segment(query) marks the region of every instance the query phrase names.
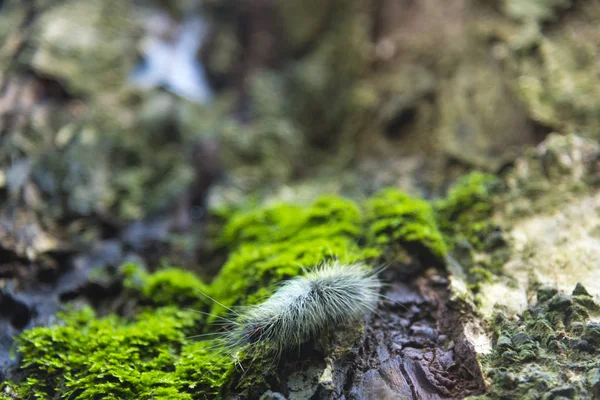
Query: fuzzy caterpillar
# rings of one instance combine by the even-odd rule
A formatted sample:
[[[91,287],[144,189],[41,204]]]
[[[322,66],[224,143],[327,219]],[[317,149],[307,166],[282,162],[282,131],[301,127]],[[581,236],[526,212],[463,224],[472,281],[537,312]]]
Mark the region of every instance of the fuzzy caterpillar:
[[[361,320],[367,313],[375,310],[380,294],[381,283],[374,272],[368,270],[364,264],[356,263],[347,265],[334,261],[322,265],[305,274],[283,282],[271,297],[262,303],[254,306],[244,307],[238,314],[236,321],[224,336],[230,347],[251,346],[258,344],[264,344],[279,355],[287,349],[298,346],[321,333],[344,323]]]

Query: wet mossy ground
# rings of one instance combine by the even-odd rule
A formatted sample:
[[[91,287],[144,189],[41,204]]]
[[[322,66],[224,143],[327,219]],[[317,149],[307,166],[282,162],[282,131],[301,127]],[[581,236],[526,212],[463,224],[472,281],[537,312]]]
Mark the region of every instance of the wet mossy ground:
[[[99,319],[90,308],[66,312],[56,326],[35,328],[27,331],[17,340],[17,352],[22,357],[21,366],[8,390],[22,398],[44,398],[57,396],[63,398],[175,398],[188,399],[210,397],[249,390],[250,384],[264,387],[269,368],[256,368],[260,361],[252,360],[254,366],[240,381],[241,371],[234,366],[245,359],[243,348],[236,354],[225,350],[215,340],[201,340],[191,336],[219,331],[220,317],[233,317],[228,309],[260,302],[273,291],[274,285],[328,259],[339,259],[344,262],[363,261],[377,267],[392,243],[417,256],[441,260],[449,248],[444,235],[438,227],[438,214],[430,203],[395,190],[386,190],[362,204],[341,197],[325,196],[308,205],[282,203],[259,207],[255,206],[219,213],[227,219],[216,242],[230,255],[211,284],[204,282],[192,272],[176,268],[162,269],[150,275],[132,263],[120,267],[127,295],[135,305],[134,318],[111,315]],[[455,192],[445,201],[457,209],[464,203],[477,209],[484,208],[476,190],[459,196]]]

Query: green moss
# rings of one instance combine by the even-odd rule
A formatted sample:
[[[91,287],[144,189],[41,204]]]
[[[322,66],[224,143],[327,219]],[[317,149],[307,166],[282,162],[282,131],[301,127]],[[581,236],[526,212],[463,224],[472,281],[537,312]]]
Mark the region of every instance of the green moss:
[[[398,243],[415,250],[422,255],[439,259],[446,255],[447,247],[436,222],[433,210],[430,204],[424,200],[412,197],[405,193],[395,189],[388,189],[379,193],[367,202],[368,234],[369,239],[378,246],[385,247],[393,243]]]
[[[492,353],[483,359],[483,367],[491,381],[490,392],[484,397],[489,399],[510,398],[536,399],[541,398],[557,398],[561,396],[568,398],[592,398],[597,392],[595,373],[600,367],[600,324],[592,321],[591,317],[598,317],[599,305],[588,295],[579,295],[577,287],[572,296],[543,288],[538,291],[538,304],[530,307],[517,319],[509,319],[501,314],[496,315],[492,324],[494,332],[494,344]],[[567,371],[576,371],[578,374],[571,374]]]
[[[495,274],[499,273],[509,254],[500,227],[493,222],[492,218],[494,210],[493,197],[499,184],[499,179],[493,175],[476,171],[462,177],[450,188],[446,197],[435,202],[434,206],[439,225],[448,246],[453,256],[465,270],[467,278],[467,284],[473,293],[477,293],[482,283],[492,281]]]
[[[478,172],[474,172],[461,178],[450,190],[446,198],[435,202],[434,207],[427,201],[412,197],[405,193],[395,189],[387,189],[377,194],[367,202],[368,237],[377,246],[384,247],[392,243],[399,243],[412,250],[416,249],[418,254],[432,256],[438,259],[443,258],[449,250],[453,250],[457,243],[462,242],[479,251],[483,250],[488,245],[484,242],[497,227],[490,221],[493,212],[492,199],[493,188],[499,180],[492,175]]]
[[[360,234],[361,217],[359,208],[352,201],[333,196],[326,196],[319,199],[307,208],[299,205],[282,204],[233,214],[223,231],[222,242],[235,246],[243,243],[250,243],[261,244],[288,241],[302,241],[309,237],[328,237],[340,235],[356,236]]]
[[[256,303],[270,293],[274,284],[302,273],[303,269],[315,266],[329,258],[337,258],[347,262],[375,258],[379,253],[374,249],[360,249],[357,242],[361,232],[362,221],[360,211],[355,203],[339,197],[322,197],[309,206],[280,204],[233,214],[224,229],[221,242],[231,248],[230,256],[211,286],[212,291],[225,306]],[[225,311],[220,305],[215,304],[212,313],[219,315]]]
[[[183,347],[181,356],[176,366],[175,372],[186,390],[191,392],[202,393],[205,397],[212,396],[217,396],[222,392],[226,379],[230,379],[234,371],[234,364],[233,359],[214,349],[216,345],[218,349],[218,343],[211,341],[202,341],[200,342],[190,343]]]
[[[435,203],[435,209],[438,216],[440,227],[451,246],[460,241],[465,241],[478,250],[483,250],[485,238],[495,229],[495,225],[490,221],[493,212],[492,199],[493,188],[498,184],[498,178],[493,175],[480,172],[473,172],[462,177],[450,188],[447,197]]]
[[[88,309],[63,315],[63,325],[27,330],[18,340],[19,352],[23,354],[22,371],[27,377],[16,389],[21,397],[80,399],[164,398],[175,399],[204,398],[206,394],[217,394],[228,376],[232,360],[226,357],[217,360],[215,354],[198,352],[198,348],[206,344],[191,344],[184,338],[197,330],[197,314],[171,307],[162,307],[149,312],[140,313],[132,322],[115,316],[97,319],[93,311]],[[188,369],[191,358],[199,369],[192,377]]]
[[[229,314],[228,307],[258,303],[270,294],[276,283],[302,273],[304,267],[310,268],[328,259],[339,259],[345,262],[361,260],[369,262],[379,258],[386,246],[396,242],[412,250],[424,251],[426,256],[442,257],[446,248],[429,203],[390,189],[369,201],[364,209],[349,200],[333,196],[323,196],[310,205],[275,204],[230,212],[219,240],[220,245],[229,252],[229,258],[211,284],[204,283],[190,271],[168,268],[149,274],[133,263],[121,266],[125,286],[139,314],[132,320],[113,315],[100,319],[90,309],[64,314],[60,325],[28,330],[18,340],[18,351],[24,356],[20,371],[25,378],[11,387],[22,398],[91,398],[188,399],[226,396],[231,393],[250,393],[268,387],[267,377],[274,363],[267,347],[237,348],[234,354],[220,346],[221,341],[193,341],[191,337],[203,332],[214,332],[218,327],[210,325],[220,316]],[[364,247],[360,240],[366,229],[372,240],[377,247]],[[209,311],[216,317],[208,320],[201,313],[181,310],[186,308]],[[241,379],[235,363],[243,365],[246,372]],[[214,303],[202,292],[214,298]]]
[[[167,305],[176,305],[180,307],[187,307],[202,310],[206,305],[211,303],[205,294],[209,294],[209,289],[195,274],[190,271],[174,268],[167,268],[143,277],[142,294],[156,306]]]
[[[131,263],[120,266],[120,272],[123,276],[123,285],[130,290],[129,296],[139,300],[138,305],[155,307],[168,306],[173,306],[183,309],[192,309],[201,314],[207,311],[212,304],[210,288],[197,275],[190,271],[178,268],[168,267],[149,274],[138,265]]]

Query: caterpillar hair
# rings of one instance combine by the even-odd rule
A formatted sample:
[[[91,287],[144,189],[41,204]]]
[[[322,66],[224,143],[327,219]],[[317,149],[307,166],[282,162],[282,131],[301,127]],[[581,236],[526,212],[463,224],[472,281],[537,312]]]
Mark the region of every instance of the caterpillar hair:
[[[246,346],[251,347],[257,344],[265,344],[267,348],[279,355],[289,348],[296,347],[323,332],[331,329],[341,324],[360,320],[367,314],[375,310],[380,296],[381,283],[376,276],[376,272],[370,270],[363,263],[343,264],[338,261],[333,261],[322,264],[304,275],[283,282],[273,295],[262,304],[242,308],[225,338],[230,347]]]

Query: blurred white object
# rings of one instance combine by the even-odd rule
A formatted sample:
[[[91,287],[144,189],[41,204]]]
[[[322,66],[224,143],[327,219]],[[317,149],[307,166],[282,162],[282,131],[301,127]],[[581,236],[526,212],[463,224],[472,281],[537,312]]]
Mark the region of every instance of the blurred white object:
[[[212,98],[212,92],[206,78],[203,66],[196,57],[207,31],[206,23],[198,16],[190,17],[178,24],[165,14],[156,14],[148,20],[146,25],[147,31],[146,36],[141,45],[141,51],[144,58],[141,64],[137,66],[131,75],[131,80],[135,86],[145,89],[161,86],[178,95],[203,104]]]

